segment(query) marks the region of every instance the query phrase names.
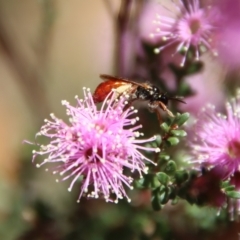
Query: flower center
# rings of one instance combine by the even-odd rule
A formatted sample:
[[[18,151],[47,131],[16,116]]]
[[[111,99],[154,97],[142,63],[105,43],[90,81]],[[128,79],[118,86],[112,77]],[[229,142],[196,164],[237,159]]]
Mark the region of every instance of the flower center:
[[[191,34],[194,34],[198,32],[198,31],[201,27],[201,22],[197,19],[192,19],[189,24],[189,26]]]
[[[101,132],[105,132],[107,129],[106,125],[101,122],[99,123],[95,123],[95,129],[100,133]]]
[[[177,27],[180,38],[185,41],[190,41],[192,42],[190,43],[195,45],[200,43],[201,36],[202,38],[201,32],[203,28],[203,21],[200,17],[196,16],[188,16],[188,17],[179,22]]]
[[[231,158],[235,158],[240,157],[240,141],[234,140],[230,142],[228,146],[228,153]]]
[[[96,153],[92,151],[94,150],[91,148],[90,148],[85,152],[85,156],[88,161],[91,162],[99,163],[101,158],[102,158],[102,150],[98,148]],[[94,155],[95,157],[92,156]]]

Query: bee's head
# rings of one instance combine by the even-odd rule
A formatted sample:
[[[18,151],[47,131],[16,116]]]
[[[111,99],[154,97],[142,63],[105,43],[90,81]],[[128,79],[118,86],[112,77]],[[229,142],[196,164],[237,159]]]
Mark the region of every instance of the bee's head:
[[[167,95],[167,93],[162,93],[159,99],[163,104],[167,106],[169,98]]]

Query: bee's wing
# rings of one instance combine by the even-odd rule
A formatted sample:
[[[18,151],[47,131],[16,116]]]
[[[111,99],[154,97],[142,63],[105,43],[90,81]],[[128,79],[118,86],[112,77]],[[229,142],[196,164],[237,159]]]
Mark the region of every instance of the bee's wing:
[[[127,79],[119,77],[115,77],[110,75],[105,74],[101,74],[100,77],[101,78],[105,81],[112,80],[110,81],[115,81],[119,82],[120,81],[133,84],[134,85],[139,86],[143,88],[149,88],[151,87],[147,85],[149,84],[143,83],[138,83],[134,81]]]

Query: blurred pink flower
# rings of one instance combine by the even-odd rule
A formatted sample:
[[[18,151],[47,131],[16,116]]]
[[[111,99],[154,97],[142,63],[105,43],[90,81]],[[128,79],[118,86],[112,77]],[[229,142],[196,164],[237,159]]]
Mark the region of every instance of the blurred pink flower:
[[[155,137],[147,139],[136,139],[143,134],[137,131],[142,125],[135,125],[139,118],[131,116],[138,112],[132,107],[126,108],[127,100],[123,98],[116,100],[109,95],[102,105],[100,110],[97,109],[89,89],[84,89],[84,100],[80,100],[76,97],[78,103],[77,107],[73,107],[66,100],[61,103],[66,106],[69,117],[69,124],[51,114],[52,120],[46,120],[37,136],[41,135],[47,137],[50,143],[46,145],[40,145],[40,150],[33,152],[33,160],[39,155],[47,155],[44,161],[37,165],[38,168],[46,164],[57,164],[53,171],[54,174],[59,174],[62,180],[73,178],[68,190],[71,191],[74,185],[80,180],[80,192],[78,202],[83,195],[92,198],[104,197],[106,201],[117,201],[125,197],[130,201],[124,188],[124,185],[131,189],[133,178],[124,172],[127,169],[138,172],[140,176],[147,171],[144,161],[153,162],[141,153],[140,150],[147,151],[159,151],[158,148],[145,147],[141,145],[148,142],[155,141]]]
[[[237,171],[239,170],[240,166],[240,89],[239,89],[236,97],[226,104],[226,115],[221,114],[216,112],[214,106],[208,105],[201,113],[194,127],[188,133],[193,136],[189,141],[189,145],[191,149],[191,153],[193,160],[190,162],[196,162],[206,167],[218,167],[222,172],[222,179],[225,180]]]
[[[221,16],[220,23],[221,21],[221,30],[218,34],[216,44],[217,42],[217,49],[220,60],[226,65],[231,68],[236,68],[240,66],[240,57],[239,59],[240,51],[240,0],[231,0],[231,4],[228,0],[215,0],[215,5],[218,9]]]
[[[193,48],[196,60],[199,60],[200,54],[210,49],[215,56],[217,54],[213,46],[212,41],[212,36],[216,28],[216,13],[215,9],[209,6],[203,7],[200,6],[199,0],[186,0],[185,3],[181,0],[176,3],[172,2],[172,9],[177,9],[178,13],[173,17],[160,14],[157,14],[157,18],[154,22],[157,26],[155,33],[151,33],[151,37],[156,38],[161,40],[161,46],[155,49],[155,53],[159,53],[164,49],[170,46],[176,46],[174,55],[179,52],[184,52],[180,65],[184,66],[188,52]]]
[[[195,94],[189,97],[185,98],[186,104],[179,105],[182,112],[190,112],[194,117],[198,116],[200,110],[209,103],[211,103],[218,109],[222,108],[223,103],[225,98],[223,88],[222,80],[225,75],[223,73],[222,68],[220,68],[216,61],[211,62],[205,58],[206,62],[204,69],[205,70],[201,72],[187,77],[184,80],[190,87],[194,92]],[[214,71],[211,70],[214,69]]]

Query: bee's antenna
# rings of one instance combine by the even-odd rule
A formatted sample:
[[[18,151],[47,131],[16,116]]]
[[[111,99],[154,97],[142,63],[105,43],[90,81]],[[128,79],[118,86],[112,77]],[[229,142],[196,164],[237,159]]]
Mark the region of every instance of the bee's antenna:
[[[186,104],[186,102],[182,100],[182,97],[169,97],[169,99],[180,102]]]

